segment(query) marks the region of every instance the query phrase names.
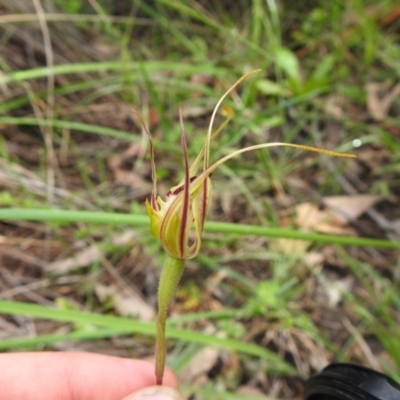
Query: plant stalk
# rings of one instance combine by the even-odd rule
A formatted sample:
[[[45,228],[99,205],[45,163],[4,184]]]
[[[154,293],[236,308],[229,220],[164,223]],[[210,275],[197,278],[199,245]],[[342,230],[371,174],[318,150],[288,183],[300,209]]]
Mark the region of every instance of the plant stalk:
[[[169,305],[174,295],[184,268],[184,260],[172,258],[167,255],[162,270],[159,284],[158,295],[158,312],[156,324],[157,332],[156,331],[155,368],[155,372],[157,385],[162,385],[164,370],[165,368],[166,350],[165,328]]]

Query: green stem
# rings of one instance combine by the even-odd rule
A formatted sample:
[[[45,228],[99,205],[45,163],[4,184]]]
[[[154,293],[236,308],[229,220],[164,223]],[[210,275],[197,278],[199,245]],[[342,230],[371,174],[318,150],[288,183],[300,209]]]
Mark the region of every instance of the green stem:
[[[219,222],[206,222],[205,227],[206,232],[226,233],[232,235],[250,235],[274,238],[284,238],[300,240],[308,240],[323,243],[339,244],[351,246],[367,246],[381,248],[396,249],[400,249],[400,242],[381,239],[377,239],[361,237],[352,237],[337,235],[331,235],[280,228]],[[81,222],[116,225],[127,225],[139,227],[149,227],[148,215],[115,213],[83,211],[48,209],[0,208],[0,221],[23,220],[49,222],[69,222],[74,223]]]
[[[162,384],[165,365],[166,349],[165,328],[169,305],[173,297],[184,268],[184,260],[171,258],[167,254],[162,270],[159,284],[158,295],[158,313],[156,325],[157,330],[156,345],[156,363],[155,372],[158,386]]]

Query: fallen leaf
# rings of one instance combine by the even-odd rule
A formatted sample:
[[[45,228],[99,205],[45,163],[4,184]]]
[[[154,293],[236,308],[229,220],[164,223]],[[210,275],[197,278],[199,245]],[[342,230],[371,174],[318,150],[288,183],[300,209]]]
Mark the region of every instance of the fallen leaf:
[[[329,96],[326,100],[319,103],[320,105],[325,111],[328,115],[334,118],[339,119],[343,118],[344,116],[344,109],[347,109],[346,108],[345,104],[346,100],[343,96],[337,94],[335,95]]]
[[[101,250],[96,246],[91,246],[77,253],[72,257],[56,261],[48,264],[46,270],[50,271],[65,272],[74,269],[88,266],[99,260],[103,254]]]
[[[247,385],[243,385],[238,388],[237,393],[242,395],[260,397],[260,398],[264,398],[265,394],[259,389],[253,386]]]
[[[180,377],[181,382],[187,384],[192,384],[199,379],[200,376],[209,372],[216,363],[220,353],[220,350],[215,347],[209,346],[201,348],[201,349],[190,361],[186,366],[183,372]]]
[[[95,245],[91,245],[76,253],[74,256],[52,262],[47,264],[45,268],[48,271],[66,272],[72,269],[80,268],[88,266],[101,259],[103,255],[103,251],[99,247]],[[135,237],[133,231],[128,230],[123,233],[112,238],[111,243],[116,245],[123,246],[128,244],[132,242]]]
[[[308,252],[304,257],[305,260],[309,266],[315,266],[319,265],[323,262],[325,258],[323,254],[318,252],[310,251],[312,252]]]
[[[392,228],[395,232],[396,234],[400,235],[400,219],[399,219],[392,221]]]
[[[385,119],[389,112],[390,108],[395,101],[400,95],[400,84],[396,84],[393,88],[389,89],[386,83],[371,82],[366,84],[367,98],[367,105],[368,111],[372,118],[377,121],[381,121]]]
[[[323,198],[321,202],[326,207],[321,210],[318,204],[306,203],[302,203],[296,207],[296,217],[295,221],[299,228],[307,231],[312,230],[324,233],[335,234],[356,235],[356,231],[347,225],[358,218],[368,210],[375,204],[383,198],[381,196],[369,195],[357,195],[353,196],[334,196]]]
[[[338,306],[343,297],[343,294],[346,293],[351,292],[354,284],[354,280],[352,276],[349,276],[343,279],[334,280],[328,279],[320,275],[320,283],[322,287],[323,296],[325,297],[327,302],[327,306],[332,309]]]
[[[150,190],[150,184],[142,177],[148,172],[147,167],[140,168],[140,174],[134,167],[136,160],[141,158],[146,149],[140,143],[134,143],[127,148],[122,154],[112,156],[108,158],[107,163],[117,182],[135,189],[146,190],[146,191]]]
[[[111,285],[95,284],[95,294],[101,302],[105,302],[111,298],[113,302],[113,307],[119,315],[124,316],[136,317],[141,321],[150,321],[154,319],[155,311],[140,295],[131,290],[123,290],[115,285]]]
[[[200,117],[206,115],[210,112],[209,108],[204,107],[200,106],[186,106],[182,111],[182,115],[184,119],[195,118]]]
[[[374,205],[381,200],[382,200],[382,196],[372,195],[355,195],[353,196],[336,196],[326,197],[322,199],[322,203],[336,213],[336,216],[346,222],[354,221],[358,218]]]
[[[279,251],[282,253],[292,257],[301,257],[305,255],[308,249],[312,242],[308,241],[291,239],[280,238],[270,241],[271,245],[271,249],[274,249]]]
[[[351,228],[347,226],[347,220],[339,214],[329,209],[320,210],[316,204],[308,203],[302,203],[296,207],[296,217],[295,221],[299,228],[306,231],[312,230],[324,233],[348,235],[355,235],[355,231]]]

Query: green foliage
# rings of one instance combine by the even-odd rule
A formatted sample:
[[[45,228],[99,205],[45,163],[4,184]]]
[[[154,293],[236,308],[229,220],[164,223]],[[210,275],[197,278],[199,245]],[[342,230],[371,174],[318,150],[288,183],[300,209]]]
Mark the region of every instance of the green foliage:
[[[65,12],[71,14],[79,14],[82,10],[83,12],[83,4],[82,0],[54,0],[55,4],[59,6]]]
[[[152,123],[158,160],[157,176],[169,188],[179,177],[181,154],[179,143],[178,110],[181,106],[188,116],[185,120],[189,156],[193,158],[203,144],[209,113],[222,92],[239,76],[252,69],[263,68],[263,73],[227,100],[236,115],[219,142],[212,146],[212,159],[217,158],[246,145],[278,140],[339,147],[344,151],[381,150],[385,160],[375,168],[366,167],[350,183],[363,193],[382,195],[390,201],[398,197],[400,149],[398,138],[399,118],[391,110],[398,110],[399,104],[396,100],[384,121],[374,121],[368,113],[368,93],[365,84],[374,81],[393,86],[399,81],[398,20],[386,26],[382,21],[397,8],[394,0],[377,3],[365,0],[322,2],[237,1],[225,7],[223,2],[204,2],[192,0],[131,1],[126,15],[117,15],[117,2],[98,1],[96,9],[81,0],[68,1],[56,0],[54,4],[66,14],[62,22],[49,21],[50,33],[57,34],[58,23],[76,27],[89,34],[97,51],[88,58],[77,46],[68,54],[57,54],[55,68],[37,64],[17,69],[2,51],[0,85],[4,95],[0,107],[2,169],[12,172],[12,183],[0,191],[0,221],[40,221],[58,229],[69,228],[74,238],[90,243],[95,240],[113,261],[129,252],[107,243],[108,235],[118,227],[134,229],[156,265],[162,249],[149,236],[142,195],[135,193],[142,185],[126,188],[112,180],[108,163],[110,155],[118,155],[132,144],[144,147],[139,128],[125,107],[130,104]],[[203,255],[189,265],[189,280],[195,283],[200,267],[210,274],[220,272],[226,274],[215,296],[222,306],[221,310],[181,315],[171,321],[168,334],[173,340],[171,364],[182,371],[202,346],[217,346],[239,354],[243,363],[250,358],[258,367],[266,361],[269,373],[295,374],[294,369],[268,349],[245,340],[247,322],[258,319],[282,330],[302,332],[325,350],[331,358],[347,361],[346,351],[355,344],[351,334],[341,347],[329,342],[301,299],[312,299],[306,282],[324,272],[324,266],[307,269],[304,259],[283,256],[280,250],[267,247],[272,238],[310,240],[311,250],[320,251],[325,244],[336,244],[333,259],[344,260],[341,268],[357,282],[357,291],[343,294],[343,301],[360,337],[376,340],[387,354],[375,357],[383,370],[400,380],[400,345],[397,339],[400,308],[398,273],[396,263],[378,268],[364,260],[377,258],[381,262],[400,247],[398,242],[383,237],[384,229],[378,229],[371,238],[361,229],[362,237],[323,234],[282,227],[282,215],[289,216],[294,203],[317,202],[327,194],[345,194],[343,182],[348,166],[346,162],[333,164],[324,157],[305,158],[291,149],[278,149],[233,160],[214,174],[216,192],[221,191],[211,216],[224,222],[211,221],[206,224]],[[38,349],[60,341],[89,340],[131,335],[155,336],[154,324],[83,312],[72,303],[59,301],[56,309],[12,302],[0,302],[0,312],[12,315],[25,315],[71,323],[70,333],[0,341],[0,349]],[[74,176],[81,184],[79,190],[66,186],[72,196],[55,198],[53,203],[44,200],[47,193],[33,193],[23,185],[13,167],[21,161],[13,146],[16,132],[42,140],[42,129],[51,129],[58,158],[66,141],[73,157],[66,169],[74,168]],[[100,137],[114,140],[115,149],[87,154],[77,138],[82,136],[96,142]],[[116,114],[106,123],[85,117],[97,106],[117,102]],[[53,74],[56,80],[54,91],[56,105],[52,119],[40,118],[48,98],[46,80]],[[204,320],[215,321],[215,325],[228,339],[200,333],[194,324]],[[140,178],[147,179],[148,156],[139,154]],[[3,33],[0,50],[5,48],[18,24]],[[45,180],[47,170],[43,166],[24,164]],[[251,269],[254,261],[268,277],[259,278]],[[222,391],[219,398],[236,398],[230,392]],[[205,385],[203,394],[206,399],[210,388]],[[44,160],[46,152],[43,144],[40,157]],[[104,236],[98,240],[99,230]]]

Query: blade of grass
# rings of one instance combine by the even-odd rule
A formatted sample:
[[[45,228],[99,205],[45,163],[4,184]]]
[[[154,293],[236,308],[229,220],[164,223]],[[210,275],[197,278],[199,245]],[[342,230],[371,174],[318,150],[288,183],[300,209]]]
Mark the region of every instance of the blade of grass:
[[[114,329],[99,329],[82,332],[72,332],[64,334],[59,334],[41,335],[37,337],[29,338],[24,338],[6,339],[0,341],[0,350],[6,350],[24,347],[30,347],[42,345],[46,345],[57,342],[79,341],[99,339],[126,335],[135,332],[130,328],[118,328]],[[168,320],[167,325],[172,326],[179,324],[203,320],[232,318],[237,317],[240,312],[240,310],[229,309],[231,310],[210,311],[193,314],[187,314],[171,318]]]
[[[5,74],[0,76],[0,86],[14,81],[17,82],[33,79],[47,77],[51,72],[55,75],[72,74],[79,74],[85,72],[91,72],[118,71],[128,68],[131,72],[135,71],[139,73],[141,65],[143,68],[143,62],[130,62],[124,64],[118,61],[112,62],[104,62],[78,63],[61,65],[57,65],[51,70],[46,67],[17,71],[10,74]],[[173,62],[164,61],[147,61],[145,64],[147,72],[171,72],[188,74],[203,73],[205,68],[205,64],[193,64],[195,65]],[[217,76],[226,77],[228,70],[223,68],[216,67],[210,62],[207,66],[207,73]]]
[[[91,324],[114,329],[118,329],[129,330],[133,333],[154,336],[156,332],[154,323],[147,323],[128,318],[109,316],[86,312],[71,310],[66,310],[19,302],[7,301],[0,300],[0,313],[15,315],[24,315],[38,318],[82,324]],[[271,368],[282,373],[289,373],[293,372],[293,368],[275,354],[260,346],[243,342],[238,340],[222,338],[208,335],[191,330],[187,330],[169,327],[168,332],[169,338],[181,340],[200,344],[216,346],[231,350],[235,350],[250,355],[264,358],[271,363]]]
[[[76,14],[46,13],[45,18],[47,22],[93,22],[97,23],[101,21],[101,17],[97,15],[89,14]],[[0,21],[0,25],[7,24],[23,24],[31,22],[37,22],[38,18],[37,14],[30,14],[15,14],[1,15]],[[108,16],[113,23],[124,24],[132,24],[132,18],[124,16]],[[140,25],[149,26],[154,25],[154,22],[148,19],[140,18],[135,18],[135,25]]]
[[[42,345],[46,345],[57,342],[77,341],[99,339],[125,335],[133,333],[132,328],[117,328],[115,329],[99,329],[86,332],[74,332],[63,334],[58,334],[42,335],[32,338],[25,338],[7,339],[0,341],[0,350],[7,350],[16,348],[37,346]],[[206,319],[221,319],[237,317],[240,310],[233,310],[210,311],[193,314],[187,314],[171,318],[168,320],[167,325],[171,326],[184,323],[193,322]]]
[[[19,349],[28,347],[31,348],[37,346],[43,346],[59,342],[82,341],[100,339],[131,334],[133,329],[98,329],[87,332],[73,332],[65,334],[43,335],[32,338],[24,338],[6,339],[0,341],[0,350],[5,351],[3,350]]]
[[[393,242],[388,240],[330,235],[279,228],[229,223],[219,222],[207,222],[204,229],[209,232],[220,233],[225,233],[233,235],[247,236],[249,235],[276,238],[284,238],[315,241],[321,243],[333,243],[352,246],[364,246],[395,249],[400,248],[400,242]],[[92,212],[86,211],[32,209],[5,208],[0,208],[0,220],[24,220],[48,222],[72,222],[103,223],[117,225],[127,225],[141,227],[149,227],[148,217],[145,215],[137,215],[117,213]]]
[[[118,92],[126,88],[126,76],[119,76],[111,75],[100,79],[94,79],[70,84],[66,86],[59,87],[55,89],[55,94],[60,95],[79,92],[90,89],[93,90],[101,86],[103,92],[109,88],[114,88],[109,92]],[[212,97],[215,93],[213,89],[206,86],[177,78],[157,76],[158,77],[153,77],[153,82],[157,83],[157,85],[164,85],[166,89],[171,88],[203,93],[205,95]],[[12,110],[23,106],[29,104],[30,100],[25,95],[0,104],[0,114],[3,114]],[[37,99],[42,98],[46,95],[46,91],[42,90],[34,92]],[[136,82],[143,79],[139,76],[134,75],[131,82]]]
[[[125,131],[118,130],[97,125],[83,123],[70,121],[60,120],[42,120],[40,121],[34,118],[24,117],[0,117],[0,124],[9,124],[22,125],[37,126],[41,125],[48,126],[53,126],[54,128],[65,129],[69,129],[76,130],[84,132],[93,133],[127,140],[133,142],[140,142],[141,137],[132,133]]]

